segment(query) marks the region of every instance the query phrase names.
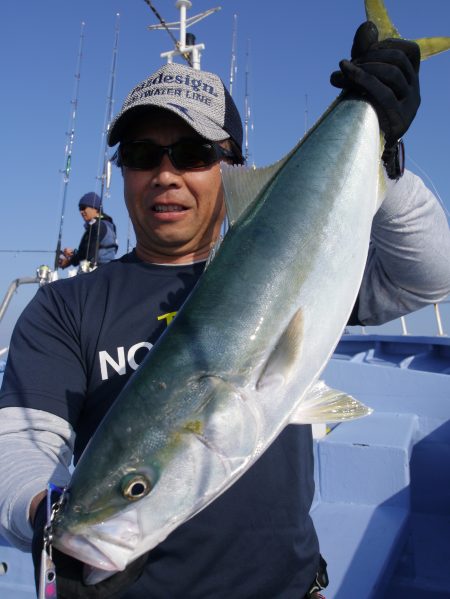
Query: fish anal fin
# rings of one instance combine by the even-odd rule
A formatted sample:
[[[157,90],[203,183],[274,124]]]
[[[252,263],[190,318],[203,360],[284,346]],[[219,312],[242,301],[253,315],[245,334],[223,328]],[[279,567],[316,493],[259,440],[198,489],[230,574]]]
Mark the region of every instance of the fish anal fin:
[[[371,414],[373,410],[346,393],[330,388],[322,381],[318,381],[307,393],[291,416],[289,422],[295,424],[310,424],[340,422],[354,419],[366,416]]]
[[[261,390],[270,386],[275,388],[280,387],[290,379],[293,366],[298,359],[301,350],[303,334],[303,312],[300,308],[295,313],[280,337],[269,357],[256,384],[256,389]]]

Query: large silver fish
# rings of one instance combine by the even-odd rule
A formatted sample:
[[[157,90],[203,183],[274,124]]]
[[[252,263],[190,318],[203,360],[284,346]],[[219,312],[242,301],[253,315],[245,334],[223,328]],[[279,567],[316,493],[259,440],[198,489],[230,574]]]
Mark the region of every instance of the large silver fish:
[[[333,420],[364,415],[368,409],[344,395],[335,394],[316,382],[342,333],[358,292],[367,256],[372,218],[384,194],[384,181],[380,165],[383,142],[375,112],[367,102],[342,94],[287,158],[266,169],[245,171],[235,167],[226,168],[223,175],[231,227],[215,256],[180,312],[123,390],[89,444],[75,470],[64,504],[54,522],[54,543],[59,549],[109,573],[125,568],[127,564],[165,539],[169,533],[219,496],[254,463],[287,424],[293,421]],[[377,23],[381,37],[398,36],[379,1],[366,0],[367,16]],[[450,47],[448,37],[437,51]]]

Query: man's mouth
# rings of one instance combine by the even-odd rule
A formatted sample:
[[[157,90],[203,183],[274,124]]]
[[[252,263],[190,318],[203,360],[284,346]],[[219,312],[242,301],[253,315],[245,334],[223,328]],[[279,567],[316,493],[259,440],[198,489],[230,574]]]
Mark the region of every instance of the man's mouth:
[[[152,210],[159,213],[166,212],[180,212],[185,210],[186,209],[181,206],[177,205],[159,205],[161,204],[153,206]]]

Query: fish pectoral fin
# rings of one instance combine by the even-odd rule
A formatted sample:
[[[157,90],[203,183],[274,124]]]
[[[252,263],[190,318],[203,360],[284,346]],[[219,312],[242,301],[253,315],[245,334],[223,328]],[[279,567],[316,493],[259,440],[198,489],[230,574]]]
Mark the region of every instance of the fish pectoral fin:
[[[269,166],[261,168],[248,167],[244,166],[235,166],[224,163],[221,164],[221,169],[223,185],[225,194],[225,200],[228,219],[231,225],[235,222],[248,206],[252,204],[256,198],[284,165],[287,161],[288,155],[277,162]]]
[[[278,388],[284,385],[290,378],[292,373],[292,369],[299,356],[301,350],[303,334],[303,312],[300,308],[293,316],[285,330],[283,332],[265,364],[261,374],[256,384],[257,390],[267,389],[269,387]]]
[[[341,391],[330,388],[322,381],[318,381],[307,393],[300,403],[297,409],[290,417],[289,422],[293,424],[309,424],[339,422],[350,420],[366,416],[371,414],[373,410],[351,396]]]

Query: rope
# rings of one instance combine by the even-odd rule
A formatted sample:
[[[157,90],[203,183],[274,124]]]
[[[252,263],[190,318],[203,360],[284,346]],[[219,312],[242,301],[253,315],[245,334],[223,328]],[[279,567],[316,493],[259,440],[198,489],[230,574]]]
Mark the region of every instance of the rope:
[[[2,253],[49,253],[54,254],[54,250],[14,250],[4,249],[0,249],[1,254]]]

